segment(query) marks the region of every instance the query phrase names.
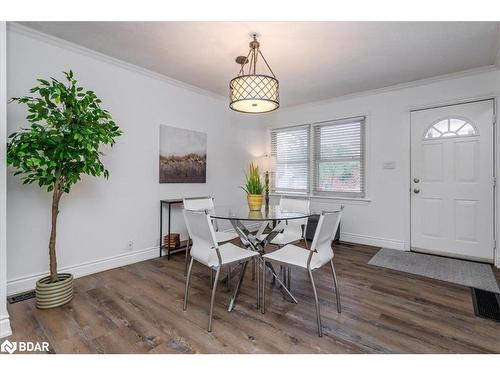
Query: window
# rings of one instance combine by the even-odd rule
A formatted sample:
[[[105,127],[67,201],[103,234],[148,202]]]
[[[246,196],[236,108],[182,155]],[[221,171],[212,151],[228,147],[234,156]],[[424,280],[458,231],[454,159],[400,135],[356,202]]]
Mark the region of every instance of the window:
[[[467,119],[452,117],[435,122],[426,132],[424,138],[426,140],[439,138],[446,137],[456,137],[473,136],[478,134],[475,128]]]
[[[313,124],[314,142],[314,177],[313,194],[318,195],[326,195],[364,197],[365,192],[364,145],[364,133],[365,117]]]
[[[286,192],[339,197],[365,197],[365,117],[357,117],[348,119],[316,123],[309,125],[271,130],[271,154],[275,156],[277,161],[276,171],[273,177],[273,191],[285,193]]]
[[[279,192],[308,193],[309,187],[309,126],[294,127],[281,129],[275,129],[271,131],[271,154],[276,157],[276,170],[274,176],[274,191]]]

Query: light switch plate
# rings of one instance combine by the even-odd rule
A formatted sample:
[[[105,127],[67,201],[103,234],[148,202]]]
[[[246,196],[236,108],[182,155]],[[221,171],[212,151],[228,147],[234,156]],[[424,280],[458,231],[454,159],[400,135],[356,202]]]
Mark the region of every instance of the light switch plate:
[[[383,162],[383,169],[396,169],[396,162],[394,161],[387,161]]]

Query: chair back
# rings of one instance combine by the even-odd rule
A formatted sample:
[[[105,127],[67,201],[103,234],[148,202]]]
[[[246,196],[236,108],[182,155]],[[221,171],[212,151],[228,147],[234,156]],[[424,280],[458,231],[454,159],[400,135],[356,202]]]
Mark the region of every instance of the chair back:
[[[209,266],[209,260],[215,251],[220,264],[222,263],[219,251],[211,218],[207,211],[198,211],[183,209],[183,212],[187,228],[189,235],[192,241],[192,246],[190,251],[190,255],[199,262]]]
[[[324,211],[320,216],[313,240],[311,247],[311,252],[308,261],[308,267],[314,251],[318,254],[323,264],[329,262],[333,257],[333,251],[331,244],[338,229],[343,208],[341,208],[337,211],[328,212]]]
[[[306,198],[292,198],[282,197],[280,200],[279,206],[282,211],[304,213],[308,213],[310,209],[310,200]],[[285,226],[284,232],[290,235],[296,235],[299,239],[302,238],[305,232],[305,228],[303,229],[307,224],[307,218],[299,219],[289,220],[286,227]]]
[[[201,211],[199,210],[212,212],[214,208],[214,202],[212,197],[201,197],[197,198],[184,198],[183,201],[184,209],[188,210],[197,211]]]
[[[188,210],[197,211],[206,211],[210,214],[214,214],[214,199],[208,195],[207,197],[185,198],[183,199],[183,203],[184,209]],[[214,219],[212,219],[212,223],[216,232],[219,231],[218,222]]]

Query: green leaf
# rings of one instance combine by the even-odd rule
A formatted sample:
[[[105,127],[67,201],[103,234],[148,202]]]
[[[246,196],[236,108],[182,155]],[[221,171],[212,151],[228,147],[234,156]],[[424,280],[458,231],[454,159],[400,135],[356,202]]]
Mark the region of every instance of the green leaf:
[[[94,92],[78,86],[72,70],[64,73],[67,82],[67,86],[51,76],[50,81],[42,79],[37,80],[40,84],[29,91],[35,96],[12,97],[10,102],[14,101],[25,106],[28,112],[27,121],[29,126],[9,135],[7,149],[7,163],[15,168],[14,175],[20,175],[24,184],[37,183],[51,191],[55,189],[57,183],[62,192],[69,192],[72,185],[81,180],[82,175],[102,176],[107,179],[110,175],[99,158],[103,155],[98,149],[105,144],[114,144],[117,138],[123,133],[114,122],[110,114],[99,107],[101,101]]]

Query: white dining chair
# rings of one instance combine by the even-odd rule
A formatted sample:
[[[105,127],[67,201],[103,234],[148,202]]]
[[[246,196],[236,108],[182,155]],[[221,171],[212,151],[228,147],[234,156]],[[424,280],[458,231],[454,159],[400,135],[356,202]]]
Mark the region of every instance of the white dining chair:
[[[188,294],[189,286],[192,270],[194,260],[206,266],[211,270],[216,270],[215,279],[212,286],[208,327],[208,331],[212,332],[212,325],[213,309],[217,284],[222,266],[227,266],[241,264],[241,272],[244,272],[247,262],[254,257],[258,255],[257,253],[237,246],[229,242],[221,245],[217,242],[216,235],[210,215],[207,211],[193,211],[184,209],[183,212],[188,232],[193,243],[191,249],[191,258],[188,269],[186,281],[183,310],[187,310]]]
[[[286,221],[283,231],[274,237],[270,242],[270,243],[280,247],[292,243],[298,242],[302,240],[306,241],[305,235],[307,224],[307,218],[302,219],[297,219]],[[279,205],[279,209],[282,211],[305,213],[309,213],[310,207],[310,200],[307,198],[295,198],[281,197]]]
[[[214,212],[214,199],[211,197],[200,197],[196,198],[183,198],[183,205],[184,209],[188,210],[199,211],[207,211],[211,214],[215,213]],[[233,232],[219,231],[218,224],[216,219],[212,219],[214,227],[216,239],[218,243],[222,243],[233,240],[238,237],[238,234]],[[186,243],[185,262],[185,271],[186,273],[188,262],[189,256],[189,252],[190,238],[188,238]],[[230,281],[231,279],[230,270],[228,270],[228,289],[230,286]]]
[[[324,211],[320,216],[310,250],[291,244],[289,244],[273,252],[263,256],[264,262],[276,263],[286,267],[297,267],[307,270],[312,287],[315,301],[317,319],[318,335],[322,337],[322,330],[320,310],[317,293],[312,272],[329,263],[332,271],[337,304],[337,312],[341,313],[340,293],[334,266],[333,261],[334,253],[332,247],[332,243],[340,221],[342,209],[334,212],[328,212]],[[261,312],[265,314],[265,289],[266,267],[263,267],[262,280],[262,297]]]
[[[279,247],[280,247],[303,240],[307,249],[308,244],[305,236],[307,228],[307,218],[302,219],[296,219],[278,223],[278,226],[284,226],[284,229],[273,238],[270,243]],[[310,200],[307,198],[295,198],[281,197],[279,204],[279,209],[283,211],[293,212],[308,213],[310,209]],[[281,267],[281,274],[282,280],[288,289],[291,289],[291,269],[288,267]]]

